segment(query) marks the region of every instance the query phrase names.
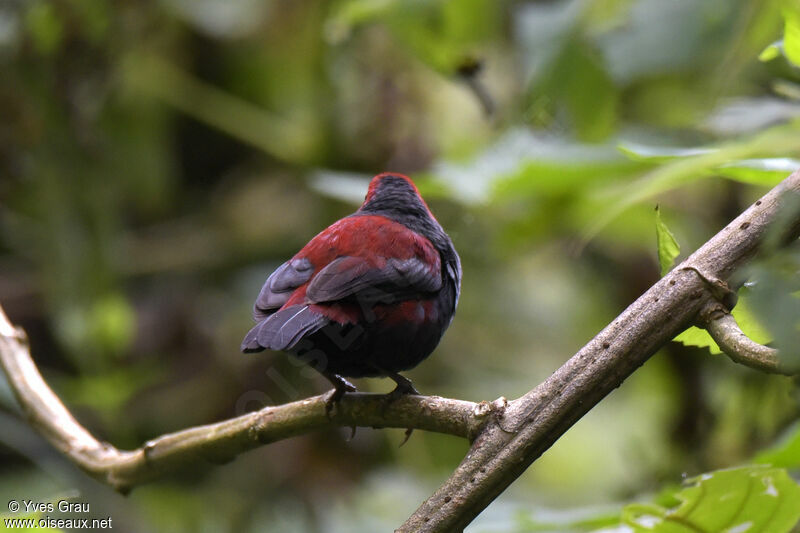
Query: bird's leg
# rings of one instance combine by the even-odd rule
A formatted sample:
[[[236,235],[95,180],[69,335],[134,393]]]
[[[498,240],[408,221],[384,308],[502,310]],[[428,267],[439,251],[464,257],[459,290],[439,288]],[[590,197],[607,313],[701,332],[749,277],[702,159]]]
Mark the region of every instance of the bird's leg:
[[[330,417],[330,413],[337,402],[340,401],[346,392],[354,392],[357,390],[354,385],[337,374],[322,372],[323,375],[334,385],[334,389],[326,399],[325,402],[325,408],[326,416]]]
[[[397,385],[395,389],[387,395],[389,402],[392,402],[402,396],[411,394],[416,395],[420,394],[413,385],[411,381],[403,376],[396,372],[390,372],[384,371]],[[400,445],[403,446],[409,439],[413,432],[413,428],[407,428],[405,432],[404,438]]]
[[[390,377],[397,385],[395,389],[388,394],[394,399],[408,394],[421,395],[415,388],[410,380],[396,372],[390,372],[384,371],[388,377]]]

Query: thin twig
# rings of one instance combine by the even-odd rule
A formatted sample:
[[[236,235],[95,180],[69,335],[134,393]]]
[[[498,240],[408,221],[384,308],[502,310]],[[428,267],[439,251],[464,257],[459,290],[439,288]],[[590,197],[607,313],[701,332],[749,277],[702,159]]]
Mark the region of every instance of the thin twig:
[[[798,369],[791,369],[780,362],[778,350],[758,343],[749,338],[741,329],[732,314],[725,312],[719,312],[705,321],[704,327],[726,355],[735,362],[763,372],[787,375],[796,375]]]

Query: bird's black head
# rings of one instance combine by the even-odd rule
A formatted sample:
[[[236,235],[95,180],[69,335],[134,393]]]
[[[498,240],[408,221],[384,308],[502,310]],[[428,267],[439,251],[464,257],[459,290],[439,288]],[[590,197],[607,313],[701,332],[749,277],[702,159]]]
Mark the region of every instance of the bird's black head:
[[[375,176],[371,181],[363,204],[355,215],[380,215],[402,224],[413,231],[425,236],[436,245],[440,242],[444,231],[434,217],[411,179],[401,174],[385,173]]]
[[[424,218],[433,216],[428,208],[411,179],[401,174],[385,173],[375,176],[371,181],[364,202],[358,212],[367,214],[396,215],[388,218],[403,217],[417,217]]]

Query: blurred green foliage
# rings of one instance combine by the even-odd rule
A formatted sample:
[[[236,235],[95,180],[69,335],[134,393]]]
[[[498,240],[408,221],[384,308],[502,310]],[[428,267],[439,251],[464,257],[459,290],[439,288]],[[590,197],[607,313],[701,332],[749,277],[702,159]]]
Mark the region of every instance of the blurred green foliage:
[[[743,467],[734,469],[716,471],[691,480],[691,485],[673,496],[681,503],[674,509],[666,509],[658,505],[635,504],[627,506],[624,512],[624,522],[638,533],[650,531],[662,533],[672,533],[706,531],[752,531],[757,532],[790,531],[800,519],[800,486],[781,469],[760,467]]]
[[[675,263],[675,259],[680,255],[680,247],[672,233],[662,219],[658,206],[656,206],[656,231],[658,255],[660,268],[660,272],[662,276],[666,275]]]
[[[250,306],[265,276],[326,225],[355,209],[371,175],[384,170],[411,173],[462,255],[465,275],[459,314],[434,356],[408,374],[423,392],[475,400],[520,396],[548,375],[660,277],[655,205],[686,256],[800,162],[800,76],[795,66],[795,4],[782,0],[429,0],[141,0],[10,0],[0,7],[0,301],[13,320],[27,329],[35,357],[49,382],[90,431],[120,447],[133,447],[161,433],[322,392],[327,382],[309,377],[282,354],[243,356],[237,346],[250,324]],[[672,342],[576,425],[468,529],[474,532],[580,530],[622,526],[624,504],[666,494],[660,508],[673,509],[679,479],[756,460],[799,473],[797,386],[790,378],[757,374],[699,348]],[[456,467],[468,445],[459,439],[419,432],[401,449],[402,430],[359,430],[353,441],[337,431],[276,443],[221,466],[201,466],[120,497],[76,472],[24,424],[4,381],[0,381],[0,499],[50,499],[75,488],[98,517],[111,516],[123,531],[385,531],[398,525]],[[747,308],[787,357],[799,358],[798,248],[791,247],[751,266]],[[387,391],[385,380],[360,380],[363,390]],[[790,486],[782,471],[764,471]],[[746,484],[726,478],[725,487],[742,488]]]

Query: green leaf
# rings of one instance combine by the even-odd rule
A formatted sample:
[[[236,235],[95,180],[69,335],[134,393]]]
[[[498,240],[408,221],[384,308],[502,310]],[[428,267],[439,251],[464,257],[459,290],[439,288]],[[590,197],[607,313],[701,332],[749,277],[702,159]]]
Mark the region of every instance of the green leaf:
[[[635,161],[656,163],[660,163],[683,158],[693,157],[698,155],[702,155],[714,152],[717,149],[707,148],[657,147],[625,142],[618,145],[617,149],[629,158]]]
[[[674,341],[679,342],[687,346],[692,346],[700,348],[708,348],[711,354],[718,354],[722,353],[719,347],[705,329],[704,329],[693,326],[684,331],[673,339]]]
[[[778,148],[784,151],[795,150],[797,141],[797,124],[791,124],[772,127],[746,140],[722,144],[717,148],[654,148],[627,143],[617,147],[621,152],[639,161],[662,164],[638,179],[617,185],[595,192],[594,196],[602,206],[596,219],[585,229],[583,237],[588,240],[596,236],[601,230],[622,213],[634,205],[654,196],[713,176],[716,168],[732,161],[750,158],[762,154],[779,153]]]
[[[773,186],[786,177],[790,173],[800,168],[800,160],[789,158],[763,158],[759,159],[744,159],[734,160],[714,167],[713,173],[718,174],[726,178],[745,183]],[[648,146],[631,143],[617,145],[618,150],[632,160],[651,163],[660,163],[712,153],[718,150],[714,148],[677,148]]]
[[[677,257],[680,253],[680,248],[674,236],[663,221],[661,217],[658,205],[655,210],[656,212],[656,225],[657,243],[659,262],[661,270],[661,275],[664,276],[671,268],[674,264]]]
[[[795,0],[784,0],[783,5],[784,31],[784,38],[769,45],[759,54],[758,59],[765,62],[775,59],[780,55],[785,56],[789,62],[796,66],[800,66],[800,4]]]
[[[641,169],[642,165],[628,160],[606,146],[581,144],[559,137],[542,135],[520,127],[506,131],[492,144],[478,154],[465,160],[444,160],[435,164],[430,173],[447,186],[456,200],[469,204],[486,203],[490,201],[516,199],[525,196],[570,196],[581,195],[598,183],[603,183],[631,175]]]
[[[800,422],[795,422],[782,436],[774,445],[758,453],[754,459],[757,463],[770,465],[774,467],[789,468],[796,468],[800,467]]]
[[[714,171],[724,177],[739,182],[758,185],[774,186],[800,167],[800,160],[789,158],[764,158],[760,159],[746,159],[734,161],[718,166]]]
[[[773,43],[768,46],[759,54],[758,59],[763,62],[771,61],[781,55],[783,50],[783,42],[784,41],[780,40]]]
[[[681,502],[676,508],[667,508],[654,504],[629,504],[623,511],[623,523],[633,528],[635,532],[675,533],[712,532],[784,533],[790,531],[800,519],[800,486],[782,469],[759,466],[749,466],[738,468],[714,471],[689,480],[690,485],[674,495]]]
[[[793,0],[790,0],[785,3],[783,14],[785,24],[784,29],[783,50],[784,54],[790,62],[796,66],[800,66],[800,4]]]

